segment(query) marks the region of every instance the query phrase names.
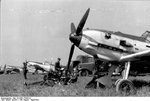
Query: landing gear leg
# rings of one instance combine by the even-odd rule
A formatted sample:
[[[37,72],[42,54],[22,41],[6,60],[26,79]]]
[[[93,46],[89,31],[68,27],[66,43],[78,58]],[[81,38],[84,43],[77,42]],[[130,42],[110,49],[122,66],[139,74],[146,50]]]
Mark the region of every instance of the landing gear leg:
[[[120,94],[127,95],[135,94],[136,92],[135,88],[133,84],[129,79],[128,81],[128,77],[130,68],[130,62],[126,62],[128,63],[125,63],[125,68],[123,72],[123,79],[118,79],[115,84],[116,84],[116,91],[120,93]]]
[[[125,68],[123,76],[123,79],[128,79],[129,72],[130,68],[130,62],[126,62],[128,63],[125,63]]]

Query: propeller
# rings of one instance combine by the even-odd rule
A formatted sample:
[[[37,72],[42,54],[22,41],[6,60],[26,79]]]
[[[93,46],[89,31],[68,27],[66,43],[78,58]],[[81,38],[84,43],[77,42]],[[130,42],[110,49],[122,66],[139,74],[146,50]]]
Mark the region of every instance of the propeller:
[[[67,69],[68,71],[71,61],[72,57],[74,52],[75,46],[73,43],[70,49],[69,59],[68,60]]]
[[[81,34],[80,33],[82,30],[84,26],[86,21],[89,14],[90,8],[88,8],[88,9],[82,18],[77,28],[76,33],[77,36]]]
[[[75,33],[76,31],[76,29],[74,23],[71,23],[71,34]]]
[[[76,28],[74,24],[75,23],[71,23],[71,28],[70,39],[70,41],[72,37],[73,39],[77,37],[82,35],[82,33],[81,32],[84,26],[86,21],[89,14],[90,8],[88,8],[88,9],[82,18],[77,28],[76,30]],[[70,49],[69,57],[66,71],[70,70],[69,69],[69,68],[71,61],[74,51],[75,47],[75,44],[73,43]]]

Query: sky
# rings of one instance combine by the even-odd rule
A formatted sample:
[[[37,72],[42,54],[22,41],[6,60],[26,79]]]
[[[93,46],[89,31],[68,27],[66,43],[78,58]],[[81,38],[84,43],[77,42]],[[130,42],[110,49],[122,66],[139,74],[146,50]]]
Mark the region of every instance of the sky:
[[[77,28],[79,22],[87,9],[91,8],[87,21],[84,28],[104,29],[112,31],[120,31],[125,33],[134,35],[139,36],[147,30],[150,30],[150,1],[130,0],[70,0],[1,0],[1,22],[0,45],[0,65],[8,64],[11,65],[22,65],[22,62],[29,60],[42,62],[47,61],[51,61],[55,62],[58,56],[61,58],[61,64],[66,65],[68,60],[71,44],[70,40],[69,42],[70,26],[71,22],[73,22]],[[77,48],[76,47],[74,52],[73,59],[75,59],[77,55],[86,54]]]

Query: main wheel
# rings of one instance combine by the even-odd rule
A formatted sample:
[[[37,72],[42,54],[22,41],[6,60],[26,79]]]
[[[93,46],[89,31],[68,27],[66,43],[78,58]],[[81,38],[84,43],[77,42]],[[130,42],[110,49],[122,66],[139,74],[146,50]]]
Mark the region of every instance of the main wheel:
[[[120,80],[121,80],[123,79],[118,79],[115,83],[116,86]]]
[[[136,92],[136,90],[133,84],[130,80],[124,79],[120,79],[122,80],[119,80],[116,86],[116,90],[119,94],[127,96],[130,95],[134,95]]]
[[[87,76],[88,75],[88,71],[86,70],[82,70],[80,74],[82,76]]]

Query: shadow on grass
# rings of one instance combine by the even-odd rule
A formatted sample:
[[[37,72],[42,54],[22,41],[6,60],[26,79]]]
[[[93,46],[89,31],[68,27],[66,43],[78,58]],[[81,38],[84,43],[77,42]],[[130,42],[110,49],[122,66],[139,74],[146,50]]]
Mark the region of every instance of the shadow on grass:
[[[32,86],[39,85],[44,81],[38,81],[36,82],[28,83],[28,86],[31,86],[34,85]]]
[[[132,81],[134,85],[137,89],[143,88],[142,87],[146,86],[150,87],[150,81],[138,80],[134,80]]]
[[[43,87],[44,86],[48,86],[52,87],[56,84],[55,83],[54,81],[47,81],[49,82],[43,81],[39,81],[35,82],[29,83],[24,84],[27,86],[25,87],[30,87],[28,88],[38,86],[39,88],[39,86]]]
[[[27,82],[29,83],[25,82],[24,85],[24,86],[28,88],[33,87],[35,87],[40,85],[44,82],[42,81],[39,81],[35,82]]]

